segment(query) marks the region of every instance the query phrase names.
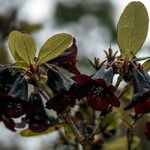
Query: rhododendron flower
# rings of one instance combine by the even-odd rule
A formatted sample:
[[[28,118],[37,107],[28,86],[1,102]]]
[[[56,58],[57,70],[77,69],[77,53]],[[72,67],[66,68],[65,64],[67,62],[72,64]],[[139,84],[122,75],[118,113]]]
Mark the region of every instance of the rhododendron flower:
[[[48,62],[51,63],[56,63],[57,65],[66,69],[72,73],[76,74],[80,74],[79,70],[76,68],[76,64],[77,60],[76,61],[77,54],[77,50],[76,41],[74,37],[72,45],[65,51],[59,56],[56,58]]]
[[[55,68],[51,68],[50,70],[49,68],[47,75],[48,73],[48,84],[49,86],[53,91],[56,95],[46,103],[46,108],[55,110],[58,114],[59,113],[63,111],[68,107],[66,106],[73,106],[75,102],[75,97],[72,92],[71,87],[74,83],[74,81],[72,79],[65,75],[59,70]]]
[[[88,76],[84,75],[80,75],[75,77],[74,79],[76,82],[76,84],[74,88],[74,93],[76,93],[77,97],[80,98],[86,97],[87,99],[88,104],[94,109],[100,111],[104,111],[109,105],[110,103],[112,106],[119,107],[120,105],[120,103],[116,96],[114,94],[114,88],[112,85],[113,75],[114,77],[113,69],[110,67],[103,66],[92,78]]]
[[[47,71],[48,80],[47,83],[50,88],[50,90],[51,88],[53,92],[56,93],[60,92],[62,90],[69,90],[70,86],[74,83],[74,81],[59,70],[55,67],[51,68]]]
[[[137,114],[141,114],[148,113],[150,112],[150,77],[147,72],[146,72],[141,68],[138,69],[133,72],[133,82],[134,90],[134,94],[131,104],[130,104],[124,109],[127,110],[134,107],[134,109]]]
[[[42,98],[38,93],[31,93],[29,100],[29,104],[28,111],[26,117],[27,122],[29,125],[29,129],[31,129],[31,130],[36,132],[40,132],[44,131],[48,129],[50,125],[50,121],[45,111],[43,103]]]
[[[28,103],[28,84],[26,80],[23,76],[20,76],[20,77],[16,79],[10,90],[8,94],[1,94],[0,96],[1,102],[5,102],[4,101],[8,103],[6,107],[5,106],[5,110],[10,117],[17,118],[25,114],[27,105]]]
[[[10,117],[4,112],[1,112],[0,110],[0,123],[2,121],[7,128],[12,131],[16,131],[15,128],[15,124],[14,120]]]

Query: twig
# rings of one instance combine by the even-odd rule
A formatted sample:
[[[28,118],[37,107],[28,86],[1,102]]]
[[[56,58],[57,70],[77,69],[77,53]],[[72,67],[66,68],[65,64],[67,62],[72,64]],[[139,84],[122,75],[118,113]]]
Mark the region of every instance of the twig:
[[[46,101],[49,101],[50,99],[45,93],[42,89],[39,89],[40,94],[44,97]]]
[[[99,128],[102,127],[101,124],[101,123],[103,119],[101,118],[101,114],[96,125],[92,133],[91,134],[89,139],[93,139],[95,134],[96,134]]]
[[[65,120],[71,128],[75,134],[81,144],[83,143],[84,139],[84,138],[75,125],[73,121],[70,116],[71,115],[67,115],[67,116],[63,114],[62,114],[60,115],[59,116],[59,117]]]
[[[123,75],[120,74],[117,79],[117,81],[115,87],[115,92],[117,90],[123,78]]]
[[[52,95],[46,87],[42,84],[39,85],[40,89],[42,89],[48,96],[50,100],[52,97]]]

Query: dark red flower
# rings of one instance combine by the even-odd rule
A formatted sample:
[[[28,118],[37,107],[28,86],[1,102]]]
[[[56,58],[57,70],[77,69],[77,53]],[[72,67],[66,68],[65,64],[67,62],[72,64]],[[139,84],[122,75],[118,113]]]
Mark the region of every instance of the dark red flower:
[[[75,102],[75,97],[70,90],[68,91],[64,91],[66,90],[60,92],[46,103],[46,108],[51,109],[52,109],[58,113],[58,114],[62,112],[69,106],[72,106],[70,107],[74,106]]]
[[[134,107],[134,109],[136,113],[136,114],[140,114],[149,113],[150,111],[150,77],[147,72],[146,72],[141,68],[138,69],[133,72],[133,82],[134,90],[134,94],[131,104],[130,104],[124,109],[126,110],[130,109]]]
[[[61,71],[56,68],[52,67],[54,68],[49,69],[47,75],[48,73],[48,85],[53,91],[55,95],[55,96],[46,103],[46,108],[55,110],[58,114],[59,113],[63,111],[68,107],[66,106],[73,106],[75,102],[75,96],[74,98],[73,94],[71,90],[71,87],[74,83],[74,81],[70,78],[62,73]]]
[[[11,118],[6,112],[7,107],[9,103],[8,102],[7,100],[2,101],[0,98],[0,123],[2,121],[7,128],[12,131],[15,131],[14,126],[15,128],[15,122],[14,122],[12,118],[11,120]]]
[[[77,50],[76,41],[74,37],[72,45],[64,52],[59,56],[56,58],[48,62],[51,63],[56,63],[57,65],[66,69],[72,73],[76,74],[80,74],[79,70],[76,68],[76,64],[77,60],[76,61],[77,54]]]
[[[20,77],[16,79],[13,85],[12,85],[10,90],[8,94],[4,93],[6,94],[0,94],[0,101],[1,105],[5,105],[6,106],[2,108],[4,109],[5,113],[7,113],[9,117],[17,118],[25,114],[28,101],[28,84],[26,80],[23,76],[20,76]]]
[[[6,113],[2,112],[0,112],[0,123],[2,121],[7,128],[12,131],[16,131],[15,128],[15,123],[13,119],[9,117]]]
[[[28,112],[26,116],[27,121],[29,124],[29,129],[31,129],[31,130],[36,132],[40,132],[44,131],[48,129],[50,125],[50,121],[45,111],[43,103],[42,98],[38,93],[33,93],[30,95],[29,102]]]
[[[146,122],[146,130],[145,135],[148,140],[150,140],[150,122]]]
[[[104,66],[99,70],[98,71],[92,78],[88,76],[84,75],[76,76],[74,79],[76,82],[73,89],[74,90],[74,94],[76,94],[78,98],[81,98],[86,97],[89,105],[94,109],[100,111],[104,111],[109,105],[110,103],[112,106],[119,107],[120,105],[120,103],[116,96],[114,94],[114,88],[112,85],[113,75],[114,77],[113,69],[110,67],[108,67],[108,68]]]
[[[55,67],[51,68],[50,68],[47,73],[48,79],[47,83],[50,88],[50,90],[51,88],[53,92],[56,93],[60,92],[62,90],[67,90],[65,91],[69,90],[70,87],[74,82],[72,79],[65,75],[64,74],[64,73],[59,70]]]

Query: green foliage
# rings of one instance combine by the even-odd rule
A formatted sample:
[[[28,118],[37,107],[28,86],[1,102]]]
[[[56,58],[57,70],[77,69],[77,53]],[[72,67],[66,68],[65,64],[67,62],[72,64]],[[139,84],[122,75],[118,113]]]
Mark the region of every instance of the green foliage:
[[[124,96],[126,99],[131,101],[132,100],[132,96],[134,93],[133,88],[133,84],[128,84],[126,88],[126,92],[125,90]]]
[[[13,68],[23,69],[27,69],[28,68],[28,64],[26,62],[22,61],[17,61],[14,65],[13,63]]]
[[[127,138],[125,137],[120,137],[122,138],[118,138],[111,141],[105,144],[104,145],[104,150],[127,150]],[[132,150],[136,149],[140,142],[140,141],[138,137],[134,137],[133,139]]]
[[[41,49],[41,51],[40,51],[38,59],[37,64],[41,64],[51,60],[57,57],[58,56],[67,49],[72,42],[73,39],[71,35],[70,34],[62,33],[63,34],[59,34],[55,35],[48,39]]]
[[[107,114],[102,123],[102,124],[103,127],[107,127],[107,130],[116,129],[121,123],[121,121],[119,117],[118,116],[118,110],[116,114],[116,110],[114,108],[113,111],[108,114]]]
[[[30,129],[26,129],[21,131],[20,134],[21,136],[26,137],[36,136],[41,135],[48,134],[53,132],[56,131],[56,126],[53,126],[49,127],[46,131],[40,132],[35,132]],[[57,126],[57,129],[61,127],[59,126]]]
[[[17,63],[14,65],[17,67],[23,68],[27,66],[26,64],[34,64],[35,59],[36,47],[35,43],[33,39],[30,35],[22,33],[18,31],[13,31],[9,34],[9,38],[8,43],[12,54]],[[47,40],[47,41],[43,46],[40,51],[39,56],[36,60],[37,64],[39,65],[44,63],[48,61],[57,57],[58,56],[67,49],[72,42],[73,38],[70,34],[62,33],[63,34],[58,34],[53,36]]]
[[[75,138],[75,134],[72,128],[65,122],[64,122],[61,124],[64,129],[65,129],[65,133],[68,138],[73,139]]]
[[[140,2],[131,2],[125,9],[122,14],[119,20],[117,28],[117,39],[118,43],[121,53],[122,57],[125,58],[132,59],[142,46],[146,38],[148,30],[148,22],[149,24],[148,14],[146,9],[144,5]]]
[[[21,32],[14,30],[16,31],[13,31],[9,34],[8,43],[10,50],[12,55],[16,61],[20,61],[23,60],[18,54],[15,47],[16,41],[19,36],[20,33],[21,35]]]
[[[144,70],[149,71],[150,71],[150,59],[149,59],[142,64],[142,65],[144,68]]]
[[[17,31],[14,31],[10,33],[9,38],[9,44],[10,48],[15,60],[21,60],[18,58],[20,57],[22,57],[20,58],[26,62],[26,63],[31,64],[33,63],[35,55],[36,49],[35,43],[33,39],[30,35],[22,33]],[[19,54],[19,57],[18,56]]]

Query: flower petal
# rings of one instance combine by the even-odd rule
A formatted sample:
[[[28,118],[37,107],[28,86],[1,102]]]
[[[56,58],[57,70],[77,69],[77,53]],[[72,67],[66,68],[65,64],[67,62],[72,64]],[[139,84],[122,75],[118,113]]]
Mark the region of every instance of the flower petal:
[[[96,97],[88,96],[86,97],[89,105],[95,110],[99,111],[103,111],[107,108],[109,104],[107,100],[105,99],[96,99]]]
[[[150,112],[150,98],[146,100],[138,103],[135,105],[135,111],[137,114],[141,114],[148,113]]]

